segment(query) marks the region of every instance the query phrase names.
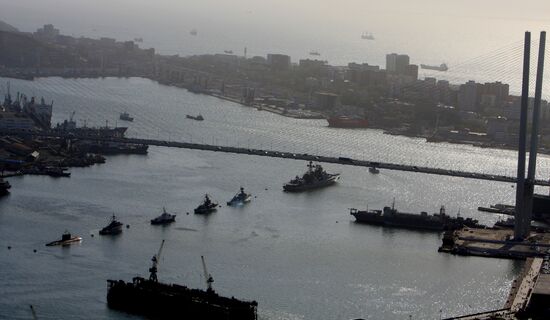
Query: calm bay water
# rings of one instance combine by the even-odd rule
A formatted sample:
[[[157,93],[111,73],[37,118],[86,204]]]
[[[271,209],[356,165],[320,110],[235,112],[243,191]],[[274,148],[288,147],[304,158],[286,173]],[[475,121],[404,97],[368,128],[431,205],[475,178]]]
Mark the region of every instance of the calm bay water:
[[[147,156],[109,156],[106,164],[73,169],[70,180],[31,176],[9,179],[13,186],[12,194],[0,200],[0,319],[30,319],[29,304],[34,304],[40,319],[123,319],[136,318],[106,308],[106,279],[129,279],[136,275],[145,275],[162,239],[167,239],[159,273],[161,281],[182,283],[192,287],[204,287],[199,255],[204,255],[215,280],[214,286],[221,294],[258,300],[261,319],[409,319],[438,319],[439,315],[448,316],[501,307],[521,264],[507,260],[457,257],[436,252],[441,240],[438,234],[386,229],[355,224],[347,209],[353,207],[380,208],[395,199],[397,208],[405,212],[436,211],[445,204],[448,212],[476,218],[485,223],[495,222],[497,217],[476,212],[476,206],[512,201],[515,190],[508,184],[387,171],[372,176],[365,169],[326,164],[327,171],[343,173],[339,185],[310,193],[288,194],[282,192],[282,184],[305,169],[305,162],[299,161],[153,147]],[[289,119],[213,98],[157,84],[145,79],[96,79],[68,80],[49,78],[30,82],[11,79],[13,89],[54,100],[55,121],[66,120],[74,110],[76,119],[86,120],[89,125],[114,124],[119,112],[126,110],[137,119],[129,125],[128,135],[278,149],[287,151],[328,154],[496,173],[514,172],[515,152],[456,145],[427,143],[421,140],[385,135],[376,130],[340,130],[328,128],[323,121]],[[256,197],[244,208],[223,207],[209,217],[188,215],[206,192],[222,203],[230,199],[242,185]],[[129,227],[117,238],[100,237],[96,234],[114,212]],[[67,248],[45,247],[44,243],[57,239],[65,229],[84,237],[82,244]],[[163,228],[150,226],[148,220],[161,212],[163,206],[178,213],[176,224]],[[540,157],[540,176],[548,176],[548,157]],[[200,123],[185,119],[185,115],[202,113],[206,120]]]

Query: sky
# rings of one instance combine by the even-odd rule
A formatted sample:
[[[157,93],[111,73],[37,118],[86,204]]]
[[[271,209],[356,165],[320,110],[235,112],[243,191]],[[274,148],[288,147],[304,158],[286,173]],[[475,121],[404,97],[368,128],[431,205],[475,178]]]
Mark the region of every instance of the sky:
[[[106,36],[124,40],[143,37],[145,46],[156,47],[161,53],[182,55],[221,52],[229,49],[240,53],[246,46],[250,54],[264,55],[268,52],[288,53],[297,60],[313,50],[320,51],[329,62],[343,65],[349,61],[383,63],[385,53],[394,52],[409,53],[413,63],[452,63],[478,56],[522,39],[524,30],[536,32],[550,27],[550,0],[513,1],[509,0],[329,0],[129,0],[0,0],[0,19],[24,31],[32,31],[47,23],[54,23],[64,34],[96,37]],[[373,32],[377,42],[361,42],[360,35],[364,31]],[[190,38],[190,29],[198,29],[200,37]]]

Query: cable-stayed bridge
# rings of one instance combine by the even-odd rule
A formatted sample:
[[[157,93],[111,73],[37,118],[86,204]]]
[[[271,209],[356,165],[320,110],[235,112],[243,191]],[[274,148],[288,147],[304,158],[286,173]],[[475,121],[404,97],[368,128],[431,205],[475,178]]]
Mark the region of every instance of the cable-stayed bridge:
[[[517,183],[516,177],[483,173],[479,173],[411,165],[355,159],[347,157],[335,157],[312,154],[288,152],[282,151],[217,145],[197,143],[135,138],[126,138],[87,136],[80,136],[73,133],[66,134],[60,133],[44,132],[42,133],[33,133],[32,136],[45,137],[55,137],[59,138],[91,140],[109,142],[140,144],[154,146],[178,148],[238,154],[276,158],[299,160],[363,167],[410,172],[448,176],[511,183]],[[536,179],[533,184],[541,186],[550,186],[550,180]]]
[[[129,125],[130,138],[122,141],[154,145],[207,150],[334,163],[369,167],[375,166],[381,169],[408,171],[515,183],[515,172],[498,170],[501,164],[496,161],[490,173],[475,173],[471,166],[440,165],[438,158],[444,151],[419,158],[427,160],[408,160],[406,152],[399,153],[399,147],[391,144],[374,144],[364,140],[373,130],[345,130],[325,128],[323,124],[299,120],[279,121],[248,108],[219,106],[216,98],[188,94],[184,97],[179,95],[180,89],[161,86],[164,93],[131,91],[126,88],[117,87],[117,81],[106,79],[103,87],[98,87],[99,80],[79,79],[46,78],[35,81],[12,81],[12,91],[19,91],[29,96],[44,96],[47,101],[54,100],[54,118],[59,121],[76,111],[76,119],[91,126],[105,125],[107,119],[112,126],[121,112],[128,112],[137,119]],[[424,76],[433,76],[454,84],[461,84],[470,79],[480,81],[499,81],[510,84],[511,93],[519,93],[519,81],[521,77],[522,42],[518,41],[461,63],[452,63],[448,72],[429,72]],[[186,122],[184,118],[186,113],[203,113],[207,120],[202,123]],[[407,85],[413,89],[422,89],[427,83],[421,81]],[[128,80],[136,83],[136,90],[140,90],[140,79]],[[547,181],[540,179],[535,184],[547,186]],[[431,149],[445,149],[431,143]],[[422,149],[426,144],[422,142],[417,148]],[[539,176],[544,177],[548,175],[545,171]],[[193,73],[190,69],[181,72]],[[205,106],[203,100],[212,105]],[[189,96],[196,97],[186,101]]]

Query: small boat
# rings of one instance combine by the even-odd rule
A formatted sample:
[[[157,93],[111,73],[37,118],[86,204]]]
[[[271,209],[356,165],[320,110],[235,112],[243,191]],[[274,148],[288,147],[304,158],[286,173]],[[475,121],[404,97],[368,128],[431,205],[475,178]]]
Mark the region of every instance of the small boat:
[[[122,113],[121,113],[119,117],[121,121],[122,120],[131,122],[135,119],[128,114],[130,113],[124,112]]]
[[[54,246],[61,245],[63,246],[68,245],[79,242],[83,239],[82,238],[78,236],[72,236],[68,231],[64,231],[66,232],[62,234],[62,238],[59,240],[53,241],[49,243],[46,244],[46,246]]]
[[[224,53],[227,54],[233,54],[233,51],[231,50],[224,50]]]
[[[115,215],[113,214],[111,221],[106,227],[102,228],[99,232],[100,235],[116,235],[121,233],[123,224],[121,222],[117,221]]]
[[[159,216],[151,220],[151,224],[154,225],[162,225],[171,223],[175,222],[175,214],[171,214],[167,213],[165,208],[163,206],[163,213]]]
[[[380,172],[378,168],[374,167],[369,167],[369,172],[373,174],[378,174]]]
[[[6,180],[0,177],[0,195],[4,195],[9,193],[9,191],[7,191],[11,188],[11,184]]]
[[[364,32],[361,36],[362,39],[367,40],[375,40],[375,39],[372,33]]]
[[[190,32],[190,35],[195,36],[197,36],[198,32],[196,29],[192,29]]]
[[[44,174],[48,175],[52,177],[70,177],[71,173],[70,172],[66,172],[67,168],[59,167],[51,167],[49,166],[44,168]]]
[[[206,194],[203,203],[196,208],[194,209],[194,213],[197,214],[206,214],[211,213],[217,210],[218,203],[212,202],[208,194]]]
[[[317,51],[311,51],[310,50],[309,55],[316,56],[320,56],[321,54]]]
[[[188,115],[186,115],[186,118],[195,120],[199,121],[203,121],[204,119],[204,117],[200,114],[196,116]]]
[[[227,203],[228,206],[233,206],[242,205],[251,201],[252,197],[251,194],[248,194],[244,192],[244,188],[242,186],[240,189],[240,192],[238,193],[229,201]]]

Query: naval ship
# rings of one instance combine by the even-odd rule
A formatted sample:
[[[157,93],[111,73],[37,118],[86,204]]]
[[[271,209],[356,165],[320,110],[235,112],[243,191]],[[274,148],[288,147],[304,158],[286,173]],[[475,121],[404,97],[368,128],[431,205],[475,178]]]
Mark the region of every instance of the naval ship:
[[[340,174],[329,174],[323,169],[321,165],[313,165],[311,160],[308,165],[308,169],[306,173],[304,173],[302,177],[297,176],[283,186],[283,190],[289,192],[296,192],[319,188],[331,185],[338,181]]]
[[[438,231],[454,230],[466,227],[485,227],[479,224],[477,220],[470,218],[464,218],[459,216],[455,217],[451,217],[445,213],[445,207],[441,206],[439,213],[431,215],[426,212],[422,212],[419,214],[399,212],[392,203],[392,207],[384,207],[383,210],[370,210],[362,211],[352,208],[349,213],[355,217],[357,222],[362,223],[392,227],[415,229],[420,229]]]
[[[206,319],[229,320],[257,320],[257,301],[244,301],[233,297],[229,298],[220,295],[212,289],[213,277],[207,272],[205,261],[201,256],[207,290],[193,289],[178,284],[167,284],[159,282],[157,276],[157,269],[164,243],[163,239],[158,252],[152,259],[152,266],[149,270],[150,274],[149,279],[134,277],[131,283],[120,280],[107,280],[108,284],[107,302],[110,308],[150,317],[156,319]]]

